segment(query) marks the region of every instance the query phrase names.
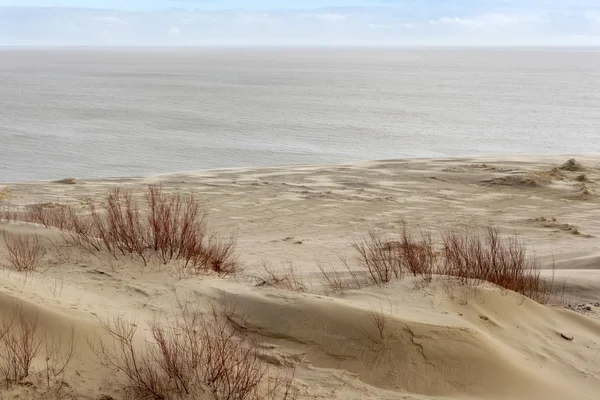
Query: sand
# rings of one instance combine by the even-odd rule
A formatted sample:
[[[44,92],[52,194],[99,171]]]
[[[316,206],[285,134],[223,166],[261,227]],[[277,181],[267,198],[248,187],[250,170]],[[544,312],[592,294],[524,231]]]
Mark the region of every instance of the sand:
[[[0,207],[23,208],[30,204],[56,202],[80,205],[100,202],[107,189],[116,184],[141,193],[149,182],[161,183],[167,191],[192,192],[208,206],[210,227],[224,235],[236,234],[240,259],[245,268],[242,275],[226,278],[211,276],[178,279],[150,265],[145,268],[125,257],[115,261],[106,255],[91,255],[75,248],[60,256],[51,252],[46,257],[47,268],[28,275],[0,268],[0,312],[5,316],[17,305],[22,305],[29,319],[38,316],[41,327],[67,339],[74,325],[77,341],[74,357],[64,378],[68,385],[58,397],[78,399],[121,399],[124,395],[113,373],[95,363],[87,342],[98,329],[97,319],[118,313],[138,319],[140,326],[173,308],[178,296],[188,296],[208,305],[212,300],[232,307],[240,317],[233,320],[241,332],[256,339],[265,351],[264,359],[276,370],[296,365],[296,386],[301,399],[600,399],[600,155],[528,156],[396,160],[340,165],[318,165],[188,172],[147,177],[0,184]],[[564,284],[564,292],[545,306],[487,284],[465,288],[439,276],[423,288],[408,279],[384,286],[328,293],[319,279],[317,260],[329,262],[334,268],[341,266],[338,255],[353,255],[351,244],[371,227],[397,233],[403,221],[413,226],[436,230],[468,224],[496,224],[503,232],[520,234],[539,257],[544,275],[550,277],[553,264],[557,281]],[[261,261],[277,266],[293,262],[306,290],[302,294],[260,284]],[[59,230],[23,223],[1,223],[3,234],[37,233],[48,247],[62,239]],[[28,383],[0,391],[0,398],[49,398],[42,383],[32,377]],[[371,319],[372,309],[382,310],[387,319],[385,337],[375,340],[378,333]],[[0,238],[0,259],[6,259],[5,242]]]

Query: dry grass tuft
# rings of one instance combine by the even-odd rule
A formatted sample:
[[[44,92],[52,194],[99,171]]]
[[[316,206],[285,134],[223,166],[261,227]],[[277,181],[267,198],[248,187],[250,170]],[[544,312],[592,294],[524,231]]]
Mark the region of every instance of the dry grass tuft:
[[[384,310],[383,304],[381,302],[378,309],[372,306],[368,314],[370,320],[372,321],[372,330],[362,326],[361,330],[363,335],[367,340],[376,345],[387,345],[389,335],[386,331],[386,326],[388,322],[392,317],[393,309],[391,301],[390,301],[388,310]],[[375,333],[371,333],[373,329]]]
[[[340,292],[350,290],[359,289],[363,287],[372,285],[372,282],[366,271],[359,269],[354,269],[351,263],[347,259],[340,257],[342,264],[344,267],[345,271],[337,269],[331,263],[321,260],[317,260],[317,265],[320,271],[322,282],[327,289],[334,292]]]
[[[261,281],[260,286],[267,286],[279,288],[285,290],[296,292],[305,292],[306,288],[301,275],[297,272],[293,263],[282,264],[282,268],[278,269],[267,262],[264,262],[260,265],[262,270],[259,277]]]

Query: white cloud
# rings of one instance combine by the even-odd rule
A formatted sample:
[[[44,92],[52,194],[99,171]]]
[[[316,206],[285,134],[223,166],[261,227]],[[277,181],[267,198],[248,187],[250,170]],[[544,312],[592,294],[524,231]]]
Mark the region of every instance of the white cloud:
[[[196,18],[192,17],[184,17],[179,20],[181,24],[185,25],[194,24],[197,20]]]
[[[440,24],[453,24],[465,26],[470,26],[474,27],[486,25],[482,21],[474,19],[467,19],[455,17],[443,17],[437,20],[430,20],[429,23],[433,25]]]
[[[315,19],[326,22],[341,22],[349,18],[349,16],[345,14],[335,13],[301,13],[296,16],[302,19]]]
[[[586,12],[585,16],[587,20],[595,24],[600,24],[600,11],[597,11],[591,10]]]
[[[96,16],[91,18],[94,20],[100,22],[111,23],[115,23],[119,24],[126,25],[126,22],[119,18],[111,16]]]
[[[0,44],[20,44],[53,45],[57,44],[124,45],[178,44],[201,45],[372,45],[453,44],[530,45],[568,43],[600,44],[600,7],[589,6],[584,8],[546,7],[531,7],[532,0],[522,0],[527,3],[505,0],[505,7],[490,10],[482,1],[464,0],[474,7],[391,6],[294,10],[290,9],[268,10],[188,10],[183,9],[146,12],[48,8],[0,8]],[[412,5],[433,0],[413,0]],[[472,12],[476,4],[478,12]]]
[[[266,13],[246,13],[238,15],[234,18],[236,23],[245,24],[259,24],[265,22],[269,17],[270,16]]]
[[[492,13],[469,18],[451,17],[443,17],[436,20],[431,20],[428,22],[432,25],[440,24],[445,25],[456,25],[470,27],[475,27],[494,26],[498,27],[521,24],[533,24],[546,21],[544,17],[525,14],[512,14]]]
[[[317,14],[316,13],[315,18],[328,22],[340,22],[346,20],[348,17],[348,15],[339,14],[333,13],[326,13],[324,14]]]
[[[369,28],[376,29],[392,29],[393,27],[393,25],[381,24],[370,23],[369,25],[368,23]]]

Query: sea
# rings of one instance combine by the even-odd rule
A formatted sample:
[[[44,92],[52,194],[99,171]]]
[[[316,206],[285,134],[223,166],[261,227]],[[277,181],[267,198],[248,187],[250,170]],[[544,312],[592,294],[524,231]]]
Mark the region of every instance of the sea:
[[[600,50],[591,48],[173,48],[1,48],[0,53],[0,182],[9,182],[68,178],[140,176],[180,171],[255,166],[353,162],[361,160],[506,154],[551,154],[600,153]]]

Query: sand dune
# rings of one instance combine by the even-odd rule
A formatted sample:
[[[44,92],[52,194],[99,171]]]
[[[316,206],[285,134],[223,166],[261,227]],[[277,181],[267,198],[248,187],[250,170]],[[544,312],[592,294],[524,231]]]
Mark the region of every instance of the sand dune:
[[[145,267],[141,262],[100,252],[93,254],[74,247],[48,251],[39,270],[27,275],[5,268],[0,270],[0,324],[20,306],[26,321],[36,322],[49,338],[62,338],[59,354],[67,354],[73,325],[76,338],[74,356],[63,378],[66,383],[59,394],[47,390],[42,376],[30,376],[26,383],[0,390],[1,397],[94,399],[125,398],[115,373],[96,363],[88,342],[101,330],[97,320],[120,314],[138,320],[138,345],[150,337],[146,321],[164,320],[182,296],[206,310],[215,302],[232,310],[231,322],[241,337],[252,338],[261,350],[261,359],[278,372],[296,366],[295,384],[301,399],[600,399],[600,156],[522,157],[380,161],[349,165],[307,166],[191,172],[142,178],[77,180],[73,183],[33,182],[0,185],[1,209],[24,210],[33,204],[48,203],[71,204],[78,207],[100,202],[108,187],[118,184],[140,194],[149,182],[160,182],[167,191],[192,192],[207,205],[210,227],[224,235],[236,232],[243,274],[224,278],[210,276],[179,279],[154,262]],[[409,278],[383,286],[331,293],[320,280],[316,260],[326,261],[334,268],[342,267],[337,255],[352,255],[351,243],[372,227],[398,233],[402,222],[436,230],[464,224],[496,224],[504,232],[519,232],[539,257],[545,279],[554,278],[560,290],[547,306],[488,284],[464,286],[448,278],[436,277],[427,285],[417,285]],[[261,284],[259,263],[266,260],[277,269],[284,263],[293,263],[305,291],[295,292]],[[47,249],[55,249],[62,239],[60,230],[35,224],[1,222],[0,229],[9,240],[23,234],[37,234]],[[6,242],[0,239],[0,261],[7,263]],[[44,370],[44,357],[35,360],[34,370]],[[379,330],[374,315],[385,317]]]
[[[243,326],[246,331],[252,332],[288,351],[290,347],[300,351],[304,360],[317,368],[340,369],[356,374],[357,379],[377,388],[433,396],[466,396],[500,398],[593,398],[598,382],[585,385],[583,377],[594,376],[600,365],[592,350],[600,333],[600,322],[557,309],[550,309],[532,301],[504,295],[494,288],[480,288],[471,293],[472,298],[467,305],[447,304],[447,296],[442,286],[433,284],[425,299],[407,284],[381,290],[353,293],[341,299],[307,295],[272,295],[253,292],[245,293],[235,289],[235,298],[247,319]],[[369,316],[373,307],[377,310],[383,306],[387,319],[383,339]],[[569,344],[560,333],[577,336],[577,341]],[[565,386],[565,379],[571,383],[581,380],[578,384]],[[575,353],[580,360],[571,359]],[[581,362],[589,357],[589,362]]]

